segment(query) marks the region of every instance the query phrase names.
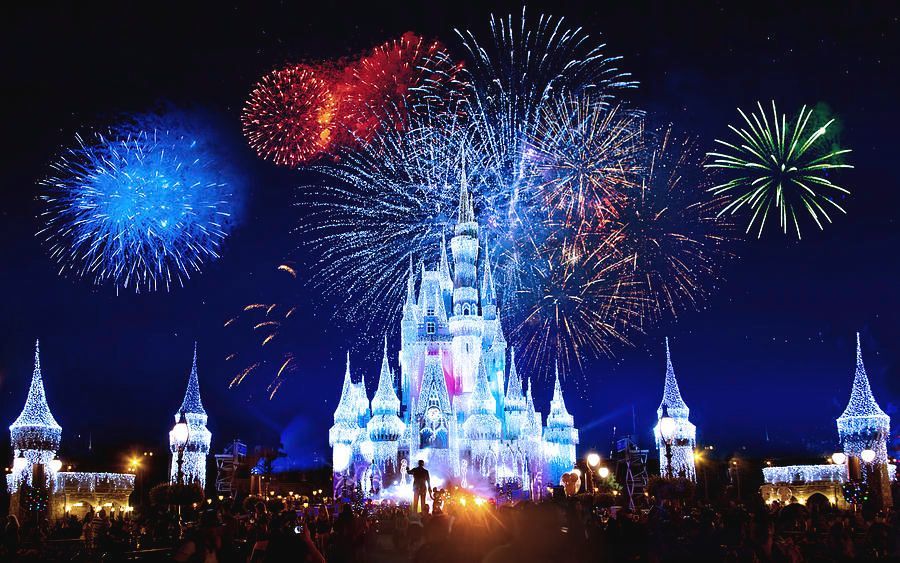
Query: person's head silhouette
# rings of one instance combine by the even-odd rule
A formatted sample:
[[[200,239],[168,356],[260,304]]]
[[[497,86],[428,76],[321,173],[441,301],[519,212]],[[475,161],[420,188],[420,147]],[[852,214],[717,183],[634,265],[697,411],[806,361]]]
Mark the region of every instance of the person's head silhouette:
[[[424,467],[425,463],[424,460],[420,460],[422,459],[418,460],[418,466],[420,467]]]

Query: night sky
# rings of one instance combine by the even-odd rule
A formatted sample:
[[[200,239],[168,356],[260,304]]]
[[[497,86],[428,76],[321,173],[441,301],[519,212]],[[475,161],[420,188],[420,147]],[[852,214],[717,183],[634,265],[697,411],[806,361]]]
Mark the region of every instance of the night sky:
[[[194,340],[199,341],[201,388],[216,452],[235,436],[252,444],[282,441],[301,465],[327,452],[327,431],[340,388],[346,348],[374,391],[380,350],[355,346],[360,320],[335,318],[304,268],[290,285],[273,269],[286,258],[302,265],[308,257],[291,231],[297,217],[295,188],[310,177],[257,159],[242,139],[238,113],[255,80],[284,62],[348,56],[411,30],[442,41],[461,55],[452,30],[459,26],[486,35],[489,13],[519,13],[522,4],[456,1],[423,8],[419,2],[350,8],[344,2],[270,3],[268,7],[216,4],[203,8],[153,3],[142,8],[121,4],[111,10],[82,6],[43,11],[8,10],[3,41],[3,178],[0,300],[4,329],[0,344],[0,421],[12,421],[21,410],[31,372],[34,338],[41,338],[43,373],[50,406],[64,430],[62,457],[109,465],[130,449],[163,448],[185,388]],[[854,331],[860,331],[870,381],[881,406],[896,419],[900,402],[898,209],[900,108],[900,26],[896,13],[783,2],[722,3],[556,2],[529,4],[529,11],[553,13],[603,38],[642,85],[626,99],[709,146],[737,116],[735,109],[774,98],[785,111],[824,102],[840,117],[840,138],[856,168],[841,177],[853,194],[842,214],[822,233],[808,227],[800,243],[774,232],[733,246],[738,259],[724,267],[722,282],[704,311],[689,312],[636,338],[634,348],[618,349],[616,358],[590,362],[585,376],[563,384],[585,446],[606,450],[614,426],[630,431],[633,407],[639,440],[649,446],[664,375],[663,337],[671,336],[674,365],[700,441],[729,452],[744,447],[761,455],[825,453],[836,447],[835,420],[847,402],[854,369]],[[80,131],[105,124],[117,114],[153,109],[163,104],[205,111],[219,123],[222,144],[242,171],[247,190],[241,222],[225,245],[223,257],[182,289],[139,296],[59,276],[35,233],[39,229],[36,181],[46,174],[49,160]],[[263,394],[266,380],[227,390],[235,370],[224,361],[236,344],[222,323],[248,303],[274,298],[297,304],[302,328],[290,336],[301,367],[270,402]],[[537,382],[536,403],[546,413],[551,382]]]

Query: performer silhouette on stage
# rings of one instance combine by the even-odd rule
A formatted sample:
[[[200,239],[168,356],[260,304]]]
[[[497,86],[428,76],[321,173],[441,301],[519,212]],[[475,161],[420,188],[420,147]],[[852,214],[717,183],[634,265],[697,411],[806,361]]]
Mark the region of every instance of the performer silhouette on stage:
[[[425,464],[423,460],[418,460],[418,466],[412,469],[407,469],[407,473],[413,476],[413,497],[412,512],[415,513],[419,512],[419,506],[420,502],[424,507],[426,495],[431,490],[430,479],[430,475],[428,471],[424,466]]]

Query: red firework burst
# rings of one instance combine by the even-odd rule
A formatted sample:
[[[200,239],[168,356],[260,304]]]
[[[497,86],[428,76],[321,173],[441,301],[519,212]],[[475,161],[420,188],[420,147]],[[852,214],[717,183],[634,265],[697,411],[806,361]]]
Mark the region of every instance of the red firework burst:
[[[400,39],[387,42],[375,48],[370,54],[359,59],[344,70],[341,99],[342,103],[341,118],[356,139],[364,142],[370,140],[386,122],[398,127],[403,127],[409,114],[423,108],[427,105],[431,111],[445,107],[461,91],[457,77],[462,65],[453,61],[439,42],[427,42],[421,37],[408,31]]]
[[[331,81],[325,72],[303,65],[297,65],[273,71],[261,79],[252,92],[242,112],[242,126],[249,143],[259,156],[271,160],[277,164],[294,167],[315,158],[328,149],[333,142],[335,122],[336,105]]]
[[[428,111],[443,110],[462,90],[457,78],[461,65],[453,62],[439,42],[429,42],[409,31],[398,40],[387,42],[337,72],[330,64],[298,65],[274,71],[262,78],[253,91],[242,112],[243,131],[257,154],[278,164],[294,167],[334,153],[339,148],[367,142],[387,123],[402,129],[410,112],[428,106]]]

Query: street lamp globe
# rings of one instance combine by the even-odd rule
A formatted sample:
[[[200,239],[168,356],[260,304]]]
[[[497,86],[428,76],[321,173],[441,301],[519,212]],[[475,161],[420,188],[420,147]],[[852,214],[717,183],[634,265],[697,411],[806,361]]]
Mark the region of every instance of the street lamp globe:
[[[875,451],[869,448],[863,450],[860,454],[862,461],[866,463],[870,463],[874,461],[876,457]]]
[[[842,452],[835,452],[831,457],[832,462],[837,465],[843,465],[847,460],[847,456]]]
[[[593,468],[597,466],[600,462],[600,457],[596,452],[592,452],[588,454],[586,459],[589,466]]]
[[[599,474],[600,478],[605,479],[609,476],[610,472],[608,468],[606,467],[601,467],[599,470]]]
[[[663,405],[663,410],[661,418],[659,420],[659,430],[661,438],[667,443],[671,444],[675,437],[676,423],[674,419],[668,413],[667,405]]]
[[[54,473],[59,472],[62,466],[62,461],[57,458],[58,459],[54,459],[49,462],[49,466],[50,470]]]
[[[19,456],[14,459],[13,464],[13,469],[16,471],[20,471],[24,469],[27,465],[27,461],[25,457]]]
[[[177,448],[181,449],[186,446],[189,436],[189,428],[185,417],[185,413],[181,411],[180,418],[173,428],[172,433],[172,437]]]

